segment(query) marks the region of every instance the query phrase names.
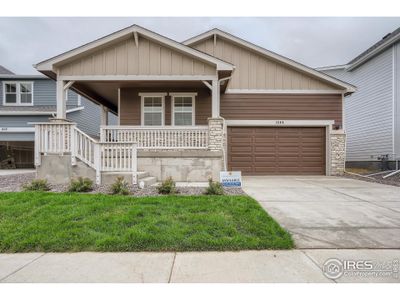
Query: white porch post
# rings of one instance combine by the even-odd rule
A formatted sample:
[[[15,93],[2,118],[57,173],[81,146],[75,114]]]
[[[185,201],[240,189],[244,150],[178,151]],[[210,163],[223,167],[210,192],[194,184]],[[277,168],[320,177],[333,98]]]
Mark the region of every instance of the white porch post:
[[[56,85],[56,89],[57,115],[57,119],[61,119],[65,120],[66,118],[66,104],[65,93],[64,89],[65,81],[59,80],[57,80]]]
[[[212,118],[218,118],[220,115],[220,92],[219,81],[217,80],[212,80]]]
[[[100,124],[103,126],[109,125],[108,124],[108,108],[103,105],[100,105],[101,111],[101,120]]]

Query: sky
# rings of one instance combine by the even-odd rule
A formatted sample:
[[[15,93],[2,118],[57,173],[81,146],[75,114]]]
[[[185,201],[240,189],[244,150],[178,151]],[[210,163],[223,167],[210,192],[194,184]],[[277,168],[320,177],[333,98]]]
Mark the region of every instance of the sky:
[[[18,74],[37,74],[32,65],[46,59],[64,52],[133,24],[139,25],[180,42],[208,30],[216,27],[246,40],[311,67],[344,64],[378,41],[385,35],[400,27],[400,17],[373,17],[369,18],[361,17],[252,17],[145,17],[102,17],[70,18],[62,17],[28,18],[0,17],[0,64]]]

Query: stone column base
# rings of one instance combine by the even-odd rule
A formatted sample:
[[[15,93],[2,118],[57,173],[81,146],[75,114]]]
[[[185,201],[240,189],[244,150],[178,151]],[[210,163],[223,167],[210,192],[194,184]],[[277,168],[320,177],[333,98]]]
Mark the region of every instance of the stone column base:
[[[342,130],[332,130],[330,134],[330,175],[343,175],[345,170],[346,148],[346,133]]]

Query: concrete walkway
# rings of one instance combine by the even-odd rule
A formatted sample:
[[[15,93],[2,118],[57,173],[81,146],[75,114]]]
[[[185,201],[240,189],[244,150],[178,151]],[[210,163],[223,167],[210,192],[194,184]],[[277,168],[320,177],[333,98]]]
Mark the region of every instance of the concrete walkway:
[[[291,232],[298,248],[375,248],[388,249],[393,248],[400,249],[400,187],[391,186],[345,178],[321,176],[260,176],[256,177],[243,177],[244,190],[251,196],[258,200],[268,213],[277,220],[280,224]]]
[[[324,263],[331,258],[342,259],[369,260],[374,264],[384,264],[392,266],[392,262],[400,259],[400,250],[317,250],[312,250],[213,252],[158,253],[94,253],[90,252],[72,253],[46,253],[0,254],[0,282],[40,282],[44,283],[55,282],[169,282],[226,282],[230,283],[243,282],[376,282],[400,282],[399,275],[399,265],[397,262],[397,272],[365,276],[365,274],[350,276],[344,274],[340,278],[333,280],[327,278],[322,271]],[[376,268],[382,269],[382,265]]]

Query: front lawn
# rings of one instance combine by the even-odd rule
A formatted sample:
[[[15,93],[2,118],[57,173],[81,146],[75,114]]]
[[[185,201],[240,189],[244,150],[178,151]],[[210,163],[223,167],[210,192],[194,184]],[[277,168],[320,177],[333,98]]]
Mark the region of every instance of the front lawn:
[[[0,193],[0,252],[32,252],[36,251],[53,252],[86,251],[179,251],[212,250],[271,249],[290,249],[294,245],[289,233],[282,229],[260,206],[254,199],[246,196],[168,196],[136,198],[129,196],[115,196],[99,194],[84,194],[21,192],[19,193]]]

